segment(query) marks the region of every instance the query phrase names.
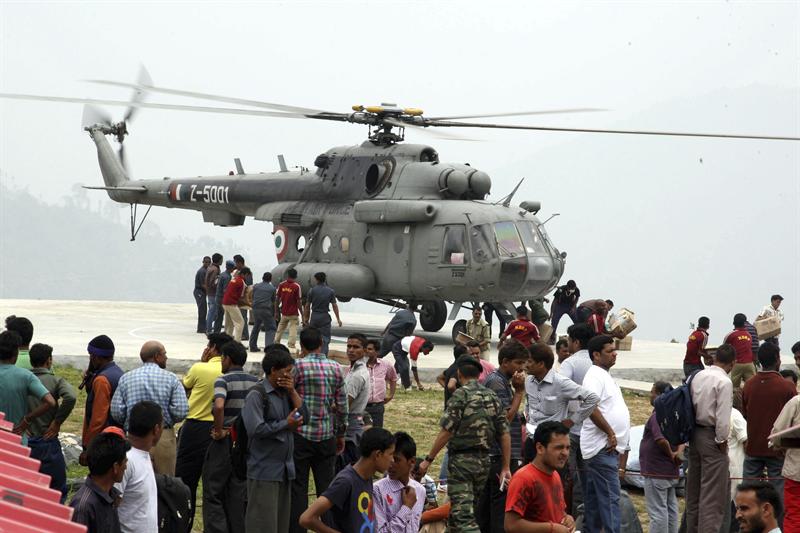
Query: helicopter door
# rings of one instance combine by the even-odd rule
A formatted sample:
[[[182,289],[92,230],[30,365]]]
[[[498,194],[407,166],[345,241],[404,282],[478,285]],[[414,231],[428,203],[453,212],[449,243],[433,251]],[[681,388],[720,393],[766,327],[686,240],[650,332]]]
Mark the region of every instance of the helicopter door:
[[[462,224],[453,224],[434,226],[428,251],[428,285],[434,288],[434,292],[437,288],[465,286],[465,275],[469,260],[468,250],[466,241],[467,237],[466,226]]]

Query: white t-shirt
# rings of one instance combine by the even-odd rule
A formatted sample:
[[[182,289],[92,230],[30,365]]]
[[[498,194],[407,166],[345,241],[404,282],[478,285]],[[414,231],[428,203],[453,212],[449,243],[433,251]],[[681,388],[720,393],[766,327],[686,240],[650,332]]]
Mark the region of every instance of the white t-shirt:
[[[629,448],[630,428],[630,414],[619,387],[607,371],[594,364],[587,372],[583,380],[582,386],[601,397],[597,407],[616,435],[617,443],[617,450],[621,455]],[[607,435],[597,427],[589,417],[583,423],[580,436],[580,443],[582,455],[584,460],[591,458],[607,447]]]
[[[122,492],[122,501],[118,508],[118,512],[122,533],[157,533],[158,527],[157,488],[150,455],[147,451],[131,448],[127,453],[128,462],[123,479],[120,483],[114,484],[116,488]]]

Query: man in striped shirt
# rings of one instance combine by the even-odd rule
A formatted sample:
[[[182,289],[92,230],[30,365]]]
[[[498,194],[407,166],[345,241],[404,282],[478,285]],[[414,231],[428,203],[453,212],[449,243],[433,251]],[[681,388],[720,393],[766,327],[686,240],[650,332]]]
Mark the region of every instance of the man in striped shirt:
[[[232,341],[221,347],[223,375],[217,378],[214,385],[213,424],[211,432],[212,442],[208,448],[202,470],[203,488],[203,516],[206,533],[223,533],[245,531],[245,522],[246,482],[234,476],[230,455],[230,428],[244,406],[246,397],[250,390],[257,382],[257,377],[242,370],[248,353],[241,342]]]
[[[333,479],[337,455],[343,452],[345,444],[344,436],[347,425],[348,403],[343,374],[340,365],[321,354],[322,336],[318,329],[309,326],[300,332],[301,357],[295,363],[295,389],[302,398],[310,416],[294,435],[294,459],[296,476],[292,483],[290,527],[293,532],[305,533],[305,529],[299,526],[299,518],[308,506],[309,469],[314,471],[315,490],[318,497],[327,489]]]

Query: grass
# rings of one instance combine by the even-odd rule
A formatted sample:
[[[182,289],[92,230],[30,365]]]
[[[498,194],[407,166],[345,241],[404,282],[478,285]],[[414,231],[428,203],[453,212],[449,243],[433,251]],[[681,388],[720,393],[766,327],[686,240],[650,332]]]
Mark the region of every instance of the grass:
[[[439,420],[443,406],[443,394],[439,384],[428,384],[425,391],[411,391],[404,393],[400,387],[394,399],[386,406],[385,417],[385,427],[391,431],[404,431],[412,435],[417,443],[418,455],[423,456],[428,452],[439,430]],[[644,424],[652,411],[647,394],[624,391],[624,399],[630,410],[632,425]],[[62,431],[81,435],[86,392],[79,390],[77,403],[72,415],[62,426]],[[649,521],[646,513],[643,493],[640,489],[628,488],[628,492],[636,508],[644,530],[648,530]],[[57,366],[54,370],[56,374],[65,377],[76,389],[82,378],[80,371],[69,367]],[[197,509],[194,526],[195,531],[203,531],[202,510],[202,481],[197,496]],[[87,469],[76,464],[69,467],[67,472],[68,478],[85,477],[88,473]],[[434,479],[438,475],[441,459],[445,455],[441,451],[429,471]],[[310,489],[313,492],[313,476]],[[683,504],[682,498],[680,502],[682,510]]]

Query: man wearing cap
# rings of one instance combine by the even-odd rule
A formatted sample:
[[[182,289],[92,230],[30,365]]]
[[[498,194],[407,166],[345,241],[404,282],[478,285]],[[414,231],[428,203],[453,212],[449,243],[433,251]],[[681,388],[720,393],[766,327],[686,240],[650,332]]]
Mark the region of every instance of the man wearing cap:
[[[502,460],[498,480],[501,487],[505,486],[511,477],[510,468],[511,443],[506,412],[496,394],[476,381],[482,369],[477,359],[463,354],[458,361],[457,377],[462,386],[453,393],[440,420],[441,429],[432,446],[430,452],[419,465],[419,472],[423,477],[440,450],[447,444],[449,457],[448,472],[448,492],[451,503],[451,511],[448,521],[449,532],[479,532],[475,516],[475,509],[485,487],[490,468],[489,453],[494,441],[500,445]]]
[[[784,298],[778,294],[771,295],[771,303],[763,308],[756,320],[757,321],[765,318],[778,317],[782,323],[784,317],[783,313],[779,308]],[[769,342],[779,347],[779,336],[775,336],[770,338],[762,339],[766,342]]]
[[[115,351],[114,342],[106,335],[99,335],[90,341],[87,348],[90,357],[89,366],[85,374],[84,382],[88,392],[86,401],[82,437],[84,451],[81,455],[79,461],[81,465],[86,466],[86,451],[93,438],[105,428],[112,425],[116,425],[110,414],[111,402],[123,372],[121,368],[117,366],[113,359]]]

